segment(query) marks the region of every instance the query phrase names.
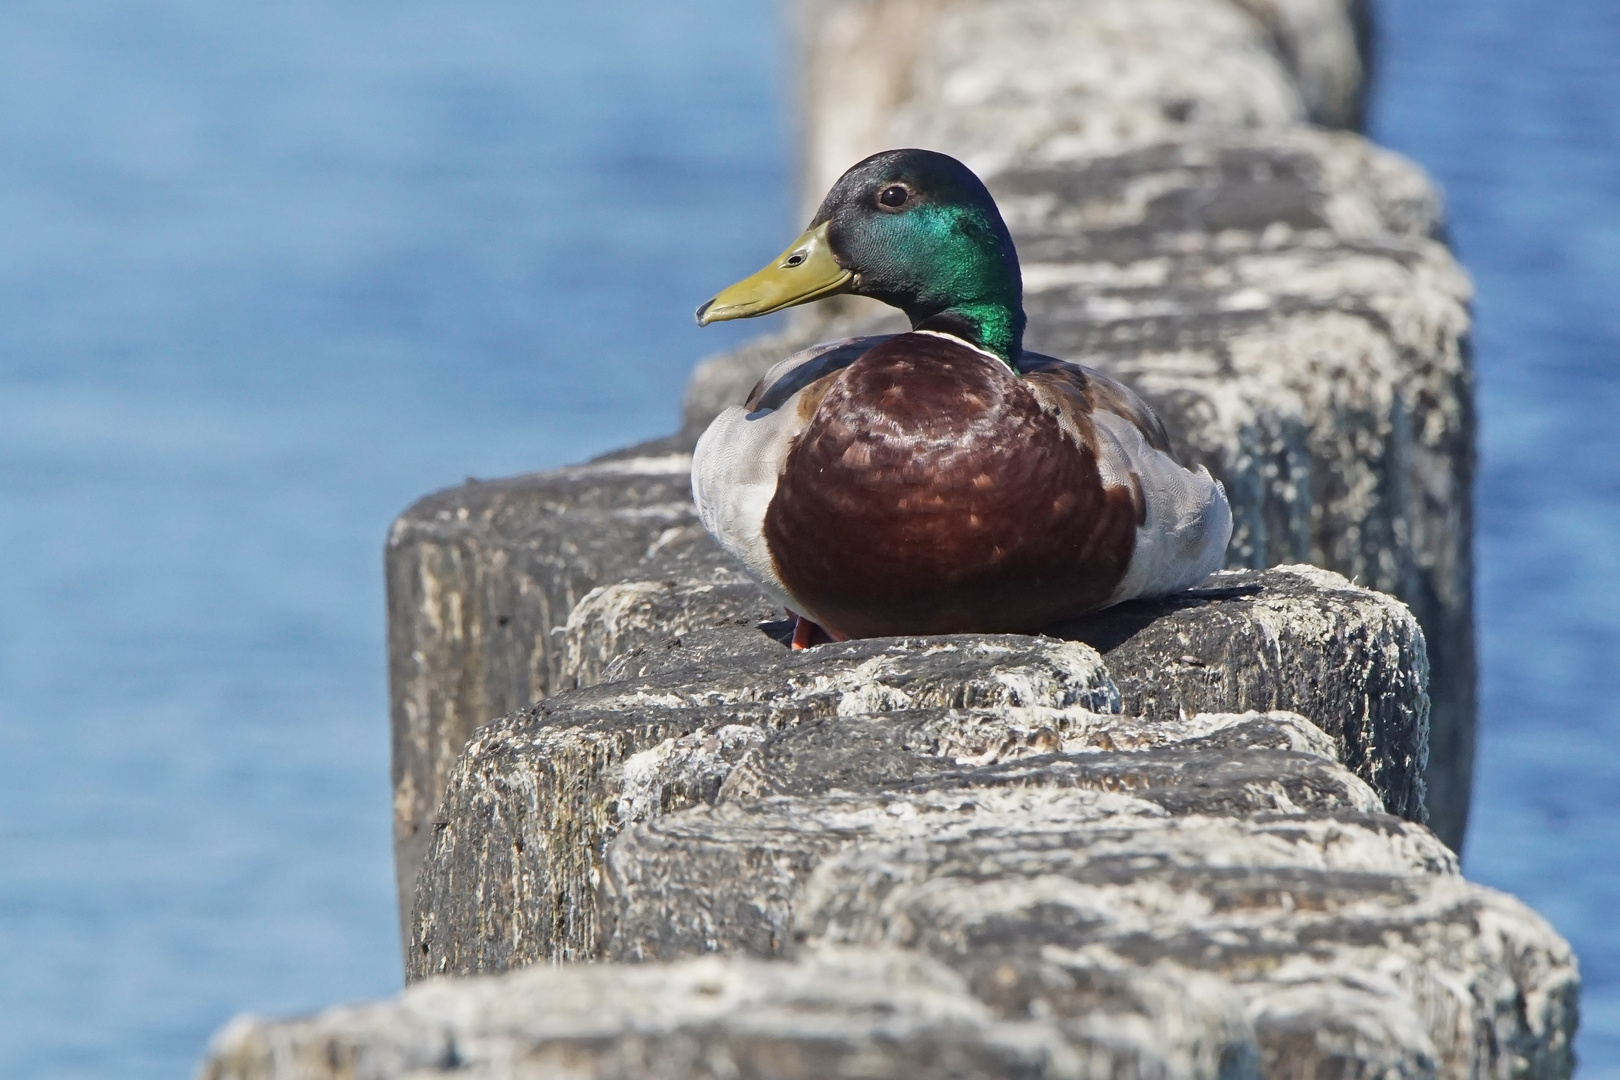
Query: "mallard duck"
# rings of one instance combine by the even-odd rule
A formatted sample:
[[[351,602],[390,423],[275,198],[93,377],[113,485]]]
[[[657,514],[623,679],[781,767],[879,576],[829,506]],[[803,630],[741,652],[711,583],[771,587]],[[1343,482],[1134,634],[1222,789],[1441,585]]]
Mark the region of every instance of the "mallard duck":
[[[907,333],[853,338],[814,346],[781,361],[758,382],[743,405],[727,408],[708,428],[694,451],[693,491],[702,521],[718,542],[797,618],[794,646],[829,638],[972,632],[1035,633],[1057,621],[1135,598],[1169,594],[1194,586],[1222,565],[1233,522],[1224,489],[1203,467],[1190,471],[1176,460],[1162,423],[1135,392],[1091,368],[1023,350],[1022,280],[1014,242],[989,191],[969,168],[946,154],[905,148],[876,154],[850,168],[829,192],[806,232],[766,268],[724,290],[696,310],[699,324],[758,316],[844,292],[876,298],[905,312],[913,329]]]

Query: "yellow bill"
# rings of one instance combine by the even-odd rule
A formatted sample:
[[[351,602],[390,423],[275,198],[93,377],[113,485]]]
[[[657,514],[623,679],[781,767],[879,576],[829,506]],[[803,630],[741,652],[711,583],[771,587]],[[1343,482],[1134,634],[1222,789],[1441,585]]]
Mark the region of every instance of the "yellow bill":
[[[825,222],[803,234],[773,262],[749,277],[730,286],[697,309],[696,318],[700,327],[713,322],[759,316],[847,291],[853,280],[853,273],[839,265],[833,255],[827,237],[829,223]]]

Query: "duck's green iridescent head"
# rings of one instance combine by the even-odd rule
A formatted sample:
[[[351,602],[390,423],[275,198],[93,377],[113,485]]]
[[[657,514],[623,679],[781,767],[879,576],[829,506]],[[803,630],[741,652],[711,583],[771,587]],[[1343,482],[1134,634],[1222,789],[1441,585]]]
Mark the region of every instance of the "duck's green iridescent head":
[[[844,292],[872,297],[903,310],[915,328],[953,333],[1013,363],[1020,352],[1024,323],[1021,278],[1014,244],[991,195],[975,174],[959,161],[941,153],[904,148],[873,155],[848,170],[828,194],[807,231],[772,264],[724,291],[697,310],[698,323],[755,316]]]

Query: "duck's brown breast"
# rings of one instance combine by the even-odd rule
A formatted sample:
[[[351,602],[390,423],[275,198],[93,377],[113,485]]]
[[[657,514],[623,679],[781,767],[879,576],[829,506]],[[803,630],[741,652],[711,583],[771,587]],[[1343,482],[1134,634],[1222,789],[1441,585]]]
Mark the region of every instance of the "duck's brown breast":
[[[1027,384],[1001,363],[961,343],[933,334],[911,332],[876,347],[833,378],[791,451],[765,519],[765,537],[781,581],[818,621],[851,636],[980,631],[1033,631],[1104,602],[1126,571],[1134,545],[1137,510],[1127,489],[1104,487],[1092,449],[1065,432],[1056,414],[1044,410]]]

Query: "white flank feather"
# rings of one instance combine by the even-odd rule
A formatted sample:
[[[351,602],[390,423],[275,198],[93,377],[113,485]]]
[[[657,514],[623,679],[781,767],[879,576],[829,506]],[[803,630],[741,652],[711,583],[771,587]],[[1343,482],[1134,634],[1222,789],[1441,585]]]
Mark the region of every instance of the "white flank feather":
[[[1196,471],[1187,470],[1167,454],[1150,446],[1133,422],[1100,409],[1091,415],[1098,436],[1097,456],[1104,484],[1110,486],[1129,486],[1131,472],[1139,479],[1146,509],[1145,522],[1137,528],[1135,545],[1126,573],[1108,600],[1109,605],[1129,599],[1167,595],[1195,586],[1223,565],[1232,530],[1231,512],[1223,486],[1200,465]]]

